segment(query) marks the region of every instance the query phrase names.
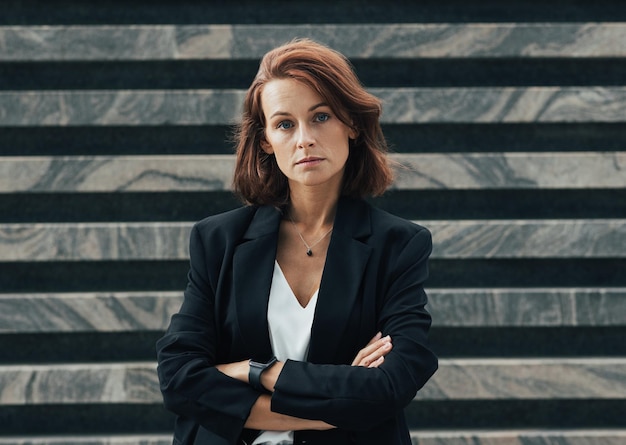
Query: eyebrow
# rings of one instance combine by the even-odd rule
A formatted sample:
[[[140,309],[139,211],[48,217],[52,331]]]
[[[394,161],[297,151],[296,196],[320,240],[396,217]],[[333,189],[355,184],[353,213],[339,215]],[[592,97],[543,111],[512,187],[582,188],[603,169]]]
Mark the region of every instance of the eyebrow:
[[[325,102],[321,102],[319,103],[314,105],[307,110],[309,112],[313,111],[318,108],[329,105]],[[290,113],[282,111],[276,111],[270,116],[270,120],[271,119],[276,116],[288,116],[291,114]]]

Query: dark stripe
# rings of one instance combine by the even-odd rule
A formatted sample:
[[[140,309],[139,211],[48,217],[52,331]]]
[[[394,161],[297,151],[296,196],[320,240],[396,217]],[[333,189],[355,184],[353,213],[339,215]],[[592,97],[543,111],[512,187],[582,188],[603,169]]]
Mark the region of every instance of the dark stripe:
[[[3,3],[3,12],[0,16],[0,25],[9,24],[157,24],[166,23],[189,24],[221,23],[225,24],[240,23],[248,24],[269,23],[275,24],[316,23],[394,23],[417,22],[543,22],[547,21],[562,22],[626,21],[626,6],[623,2],[608,0],[553,0],[547,5],[543,2],[484,0],[480,2],[468,2],[464,0],[424,0],[417,2],[382,2],[378,0],[364,0],[347,10],[344,3],[330,0],[284,2],[280,0],[266,0],[260,8],[257,0],[240,0],[236,2],[220,2],[207,7],[205,3],[186,0],[176,2],[140,0],[129,2],[110,0],[86,4],[78,0],[61,0],[53,2],[42,0],[8,0]]]
[[[476,124],[387,124],[382,127],[393,152],[408,153],[483,152],[608,151],[621,151],[626,145],[626,125],[619,123],[568,123]],[[0,156],[109,155],[133,155],[234,154],[234,147],[231,142],[232,128],[228,126],[138,126],[112,127],[0,127]]]
[[[568,86],[621,86],[626,75],[626,59],[577,58],[569,59],[537,58],[449,59],[352,59],[360,80],[368,87],[429,87]],[[65,62],[14,62],[2,63],[0,71],[0,90],[160,89],[247,88],[258,70],[258,60],[213,60],[147,61]]]
[[[535,357],[539,358],[562,357],[622,357],[626,355],[626,326],[612,327],[535,327],[446,328],[440,325],[435,318],[430,336],[431,346],[439,357],[472,358],[504,357],[508,358]]]
[[[173,415],[165,411],[162,405],[136,404],[95,404],[93,405],[39,405],[21,406],[3,405],[0,411],[0,439],[4,436],[19,435],[56,434],[130,434],[163,433],[172,434],[174,422]]]
[[[414,401],[406,411],[410,429],[434,429],[438,428],[453,429],[465,429],[496,428],[501,429],[520,428],[524,429],[535,428],[548,428],[552,429],[567,428],[583,429],[588,428],[623,428],[623,414],[626,410],[626,400],[601,400],[586,399],[582,400],[498,400],[476,401],[469,400],[441,401]]]
[[[22,292],[74,292],[121,291],[182,291],[186,284],[188,260],[174,261],[137,261],[27,262],[0,263],[0,289],[5,293]],[[510,287],[626,287],[626,259],[587,259],[565,258],[561,259],[480,259],[458,260],[434,259],[430,261],[430,275],[426,284],[427,288]]]
[[[622,189],[545,190],[519,189],[513,190],[416,190],[391,191],[372,201],[379,207],[404,218],[417,221],[471,219],[524,219],[623,218],[626,214],[626,195]],[[214,214],[232,209],[243,204],[229,191],[218,192],[130,193],[44,193],[0,194],[0,208],[12,210],[0,213],[0,223],[39,222],[116,222],[178,221],[193,222]]]

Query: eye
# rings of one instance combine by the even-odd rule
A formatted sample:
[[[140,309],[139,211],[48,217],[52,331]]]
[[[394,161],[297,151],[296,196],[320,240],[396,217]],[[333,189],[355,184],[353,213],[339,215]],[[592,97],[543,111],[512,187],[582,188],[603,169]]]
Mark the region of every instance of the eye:
[[[276,128],[289,129],[293,127],[293,126],[292,122],[288,121],[283,121],[279,122]]]
[[[316,113],[315,120],[318,122],[324,122],[330,119],[330,115],[327,113],[318,113],[317,115]]]

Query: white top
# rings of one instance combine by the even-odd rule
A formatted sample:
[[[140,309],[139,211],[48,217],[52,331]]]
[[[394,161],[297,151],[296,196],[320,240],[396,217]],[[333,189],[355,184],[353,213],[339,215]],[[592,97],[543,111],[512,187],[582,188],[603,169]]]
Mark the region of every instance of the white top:
[[[301,306],[286,279],[277,261],[275,261],[273,276],[270,292],[267,316],[271,343],[274,354],[280,362],[289,359],[301,361],[305,360],[308,352],[312,325],[319,289],[314,293],[306,307]],[[284,432],[270,431],[264,431],[254,440],[253,445],[288,445],[293,444],[293,431]]]

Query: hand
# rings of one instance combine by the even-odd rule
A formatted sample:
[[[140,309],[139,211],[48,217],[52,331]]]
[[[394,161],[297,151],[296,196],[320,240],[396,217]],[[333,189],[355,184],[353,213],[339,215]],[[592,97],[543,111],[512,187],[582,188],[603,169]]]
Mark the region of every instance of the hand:
[[[230,377],[241,381],[248,384],[249,364],[249,360],[245,360],[243,361],[230,363],[220,364],[216,365],[215,367],[224,374]]]
[[[334,426],[319,420],[310,420],[299,418],[277,413],[271,410],[271,399],[269,395],[263,394],[255,402],[245,423],[245,427],[258,430],[291,431],[292,430],[327,430],[335,428]]]
[[[245,383],[249,383],[249,370],[250,372],[249,360],[242,360],[244,361],[216,365],[215,368],[224,374],[230,377],[241,381]],[[284,364],[283,362],[278,361],[273,365],[264,371],[261,376],[261,382],[264,387],[273,393],[274,388]]]
[[[375,368],[381,365],[384,361],[384,357],[391,351],[392,347],[391,338],[388,336],[382,337],[382,333],[378,332],[363,349],[360,350],[352,363],[352,366],[359,366],[371,368]]]

